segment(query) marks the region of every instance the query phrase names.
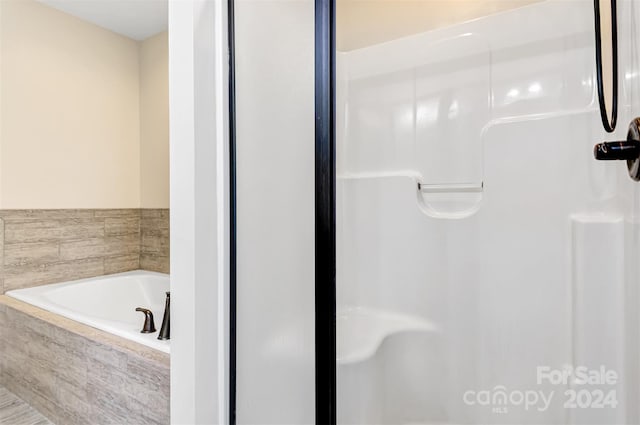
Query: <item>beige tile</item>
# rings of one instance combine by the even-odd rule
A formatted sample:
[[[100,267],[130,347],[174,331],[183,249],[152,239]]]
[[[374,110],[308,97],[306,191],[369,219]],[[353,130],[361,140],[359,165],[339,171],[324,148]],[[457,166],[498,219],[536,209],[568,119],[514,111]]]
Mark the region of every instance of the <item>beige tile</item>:
[[[141,212],[141,223],[154,223],[154,225],[162,225],[169,226],[169,210],[157,209],[142,209]]]
[[[169,272],[170,241],[169,216],[169,210],[154,209],[152,210],[142,210],[141,216],[140,259],[140,266],[142,269],[167,273]]]
[[[104,266],[102,258],[88,259],[44,264],[40,265],[5,266],[5,290],[9,290],[36,286],[50,283],[61,282],[90,277],[99,276],[104,274]]]
[[[140,257],[138,253],[134,254],[120,256],[108,257],[104,259],[104,268],[105,274],[109,274],[118,273],[140,269]]]
[[[160,217],[156,218],[150,218],[142,217],[140,223],[142,232],[157,229],[169,229],[170,223],[168,218],[164,218]]]
[[[127,361],[126,373],[130,378],[129,383],[134,385],[145,386],[149,389],[156,390],[166,396],[169,391],[169,366],[140,357],[134,356],[128,356]],[[135,392],[131,392],[131,395],[135,395]]]
[[[9,391],[5,387],[0,387],[0,424],[42,425],[52,425],[50,421],[40,413],[28,404]]]
[[[105,256],[105,238],[90,238],[88,239],[82,239],[70,241],[64,241],[59,243],[60,256],[60,260],[65,261],[101,257]]]
[[[105,220],[105,233],[107,236],[122,235],[139,234],[140,230],[140,217],[119,217],[113,218],[108,216]]]
[[[110,367],[121,370],[125,370],[127,365],[127,354],[103,343],[94,341],[89,341],[86,346],[85,355]]]
[[[170,246],[169,245],[169,238],[164,238],[152,236],[148,236],[143,234],[141,237],[141,243],[140,248],[141,252],[147,254],[168,255]]]
[[[99,275],[106,273],[114,273],[142,268],[154,271],[169,272],[169,209],[123,209],[77,210],[0,210],[0,294],[7,290]]]
[[[57,404],[63,407],[74,418],[73,421],[80,420],[80,422],[84,422],[90,417],[91,411],[91,406],[89,402],[88,391],[88,384],[79,386],[57,377],[55,381],[56,385],[55,398]]]
[[[146,400],[141,400],[138,398],[134,398],[128,397],[128,409],[132,412],[137,413],[140,424],[167,425],[170,423],[170,402],[166,404],[163,400],[160,405],[151,408],[149,404],[145,403]]]
[[[0,218],[0,294],[4,294],[5,291],[4,286],[4,258],[5,254],[4,249],[4,239],[5,241],[4,232],[4,220]]]
[[[60,238],[69,240],[74,239],[104,237],[104,224],[101,220],[87,219],[79,219],[75,220],[60,220],[61,232]]]
[[[11,266],[34,264],[42,264],[51,262],[55,262],[59,260],[59,246],[57,242],[28,242],[26,243],[16,243],[7,245],[4,250],[4,265]]]
[[[19,395],[59,424],[113,423],[118,424],[169,424],[169,357],[165,354],[102,332],[63,318],[54,321],[54,315],[5,296],[0,296],[0,312],[12,318],[1,326],[4,335],[0,347],[0,383],[9,382],[21,391]],[[53,330],[43,332],[43,326],[50,326]],[[7,340],[12,340],[13,344],[3,344]],[[86,381],[81,378],[86,372]]]
[[[68,218],[72,219],[85,218],[94,218],[94,210],[88,209],[47,209],[25,210],[15,209],[17,210],[0,210],[0,217],[6,219],[63,219]]]
[[[8,380],[20,380],[30,391],[39,395],[49,400],[55,400],[55,390],[56,388],[55,377],[47,370],[38,366],[34,363],[30,361],[26,358],[17,358],[7,364],[7,368],[2,372],[7,374]]]
[[[5,219],[5,244],[34,242],[43,241],[55,241],[60,240],[61,232],[58,220],[11,220]]]
[[[138,255],[140,247],[139,244],[139,238],[137,234],[119,236],[109,236],[102,238],[84,239],[60,243],[60,260],[74,260],[88,258],[106,257],[130,255]]]
[[[74,358],[76,357],[85,358],[87,339],[81,335],[79,335],[75,332],[73,327],[66,327],[57,323],[53,324],[39,318],[36,320],[43,323],[48,327],[53,329],[49,338],[61,346],[65,353],[73,354]],[[46,312],[52,316],[61,317],[52,313]],[[64,320],[69,320],[67,323],[79,323],[66,319]],[[57,342],[58,341],[63,341],[63,343]]]
[[[170,273],[170,261],[169,257],[161,256],[150,254],[140,253],[140,268],[144,270],[154,271],[162,273]]]
[[[94,217],[98,218],[115,217],[140,217],[140,209],[98,209],[93,211],[92,209]]]
[[[170,231],[168,227],[162,228],[164,227],[153,227],[149,226],[151,227],[142,228],[140,232],[141,236],[163,238],[168,240],[170,236]]]
[[[124,393],[130,396],[131,400],[135,400],[136,405],[129,407],[133,410],[139,410],[143,414],[157,422],[164,423],[169,420],[170,404],[170,391],[169,368],[161,366],[157,363],[148,361],[130,356],[127,368],[127,373],[130,378],[125,383]]]
[[[110,236],[105,238],[105,256],[137,255],[140,251],[140,239],[138,234],[129,234],[131,235],[115,236]]]
[[[142,219],[149,218],[160,218],[162,215],[162,210],[160,209],[146,209],[146,208],[140,210],[141,217]]]
[[[125,386],[125,382],[129,377],[126,370],[114,367],[95,358],[89,356],[87,359],[87,372],[88,380],[95,385],[99,385],[110,388],[113,391],[123,392]]]
[[[82,324],[28,304],[10,297],[2,295],[0,298],[0,303],[6,306],[7,312],[11,312],[10,316],[16,316],[16,313],[23,315],[28,315],[53,326],[54,332],[52,338],[58,338],[55,332],[68,332],[83,338],[90,343],[105,345],[126,355],[134,355],[157,362],[168,367],[169,363],[169,356],[165,353],[150,348]]]
[[[122,392],[118,391],[112,391],[109,387],[105,387],[102,383],[98,383],[90,382],[87,388],[88,400],[91,404],[92,408],[92,413],[91,420],[100,422],[96,423],[117,425],[128,424],[135,424],[142,423],[138,413],[129,408],[130,402],[128,396]]]
[[[21,334],[25,334],[28,332],[33,332],[40,335],[44,335],[45,337],[50,338],[53,336],[51,327],[29,314],[21,311],[17,311],[13,309],[9,309],[10,313],[7,318],[7,323],[19,330]]]
[[[57,408],[53,420],[56,424],[73,425],[83,425],[96,424],[96,422],[92,422],[90,416],[79,415],[79,412],[74,405],[66,406],[62,405],[59,401],[55,404]]]
[[[73,349],[68,338],[54,340],[42,338],[43,343],[36,352],[32,349],[29,350],[31,360],[35,363],[52,372],[59,381],[63,381],[73,386],[80,387],[86,385],[87,381],[87,359],[83,349]],[[63,363],[65,367],[60,367]]]
[[[16,381],[8,381],[2,384],[17,397],[23,400],[29,400],[29,404],[31,408],[39,412],[43,415],[52,420],[54,419],[55,415],[53,414],[54,406],[51,402],[44,398],[29,391],[21,380]],[[13,424],[17,423],[12,421],[5,422],[0,419],[0,423]],[[44,422],[35,422],[46,424],[51,423],[46,421]],[[19,423],[25,424],[21,422],[16,422]],[[61,422],[57,423],[61,425]]]
[[[104,224],[102,221],[93,219],[63,219],[55,220],[51,219],[35,220],[9,220],[5,219],[5,244],[48,241],[55,241],[102,237],[104,236]]]

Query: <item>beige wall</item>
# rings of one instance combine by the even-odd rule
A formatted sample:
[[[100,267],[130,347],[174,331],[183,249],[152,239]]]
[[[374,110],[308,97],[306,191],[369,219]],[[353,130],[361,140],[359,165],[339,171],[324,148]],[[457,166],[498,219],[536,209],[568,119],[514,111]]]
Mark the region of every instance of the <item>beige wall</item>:
[[[139,207],[139,188],[140,158],[139,133],[138,46],[136,42],[30,0],[2,0],[1,33],[1,128],[0,132],[1,174],[0,208],[111,208]]]
[[[166,34],[141,43],[101,28],[31,0],[1,0],[0,9],[0,209],[168,207],[168,121],[166,93],[168,89],[167,64],[166,43]]]
[[[141,208],[169,208],[169,107],[168,84],[168,32],[163,32],[140,43],[140,130],[141,162],[140,166],[141,180]]]
[[[539,2],[544,0],[337,0],[337,50],[342,51],[347,51],[368,46],[473,19],[506,10],[524,6],[528,4]]]

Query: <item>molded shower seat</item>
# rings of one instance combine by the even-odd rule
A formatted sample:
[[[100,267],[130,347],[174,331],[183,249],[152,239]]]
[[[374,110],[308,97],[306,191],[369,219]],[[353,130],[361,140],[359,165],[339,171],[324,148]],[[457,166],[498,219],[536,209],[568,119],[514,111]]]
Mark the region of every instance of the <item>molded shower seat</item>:
[[[374,356],[385,339],[392,335],[405,332],[412,332],[441,333],[440,328],[435,324],[418,316],[414,316],[367,307],[353,306],[345,306],[338,309],[337,320],[337,358],[338,364],[345,365],[364,361]]]

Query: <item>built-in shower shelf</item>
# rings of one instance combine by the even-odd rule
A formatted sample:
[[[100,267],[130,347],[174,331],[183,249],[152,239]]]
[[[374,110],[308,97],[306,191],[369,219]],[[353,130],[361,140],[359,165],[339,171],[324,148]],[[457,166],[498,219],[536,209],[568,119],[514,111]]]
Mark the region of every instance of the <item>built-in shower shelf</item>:
[[[350,306],[338,309],[337,326],[337,359],[339,364],[350,364],[364,361],[374,356],[385,339],[392,335],[407,332],[417,332],[440,333],[439,327],[431,322],[420,317],[366,307],[358,307]]]

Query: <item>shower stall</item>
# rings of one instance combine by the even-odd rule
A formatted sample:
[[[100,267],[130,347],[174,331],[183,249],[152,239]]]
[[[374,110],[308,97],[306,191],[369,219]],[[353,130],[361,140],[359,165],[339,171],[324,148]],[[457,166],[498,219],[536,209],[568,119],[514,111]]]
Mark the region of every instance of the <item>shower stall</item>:
[[[630,141],[599,147],[599,159],[627,159],[632,170],[640,151],[634,119],[640,116],[640,2],[633,0],[459,1],[231,0],[235,121],[233,131],[235,275],[233,279],[231,421],[238,424],[332,423],[347,424],[632,424],[640,422],[639,336],[640,186],[623,161],[596,161],[593,146],[604,141]]]

